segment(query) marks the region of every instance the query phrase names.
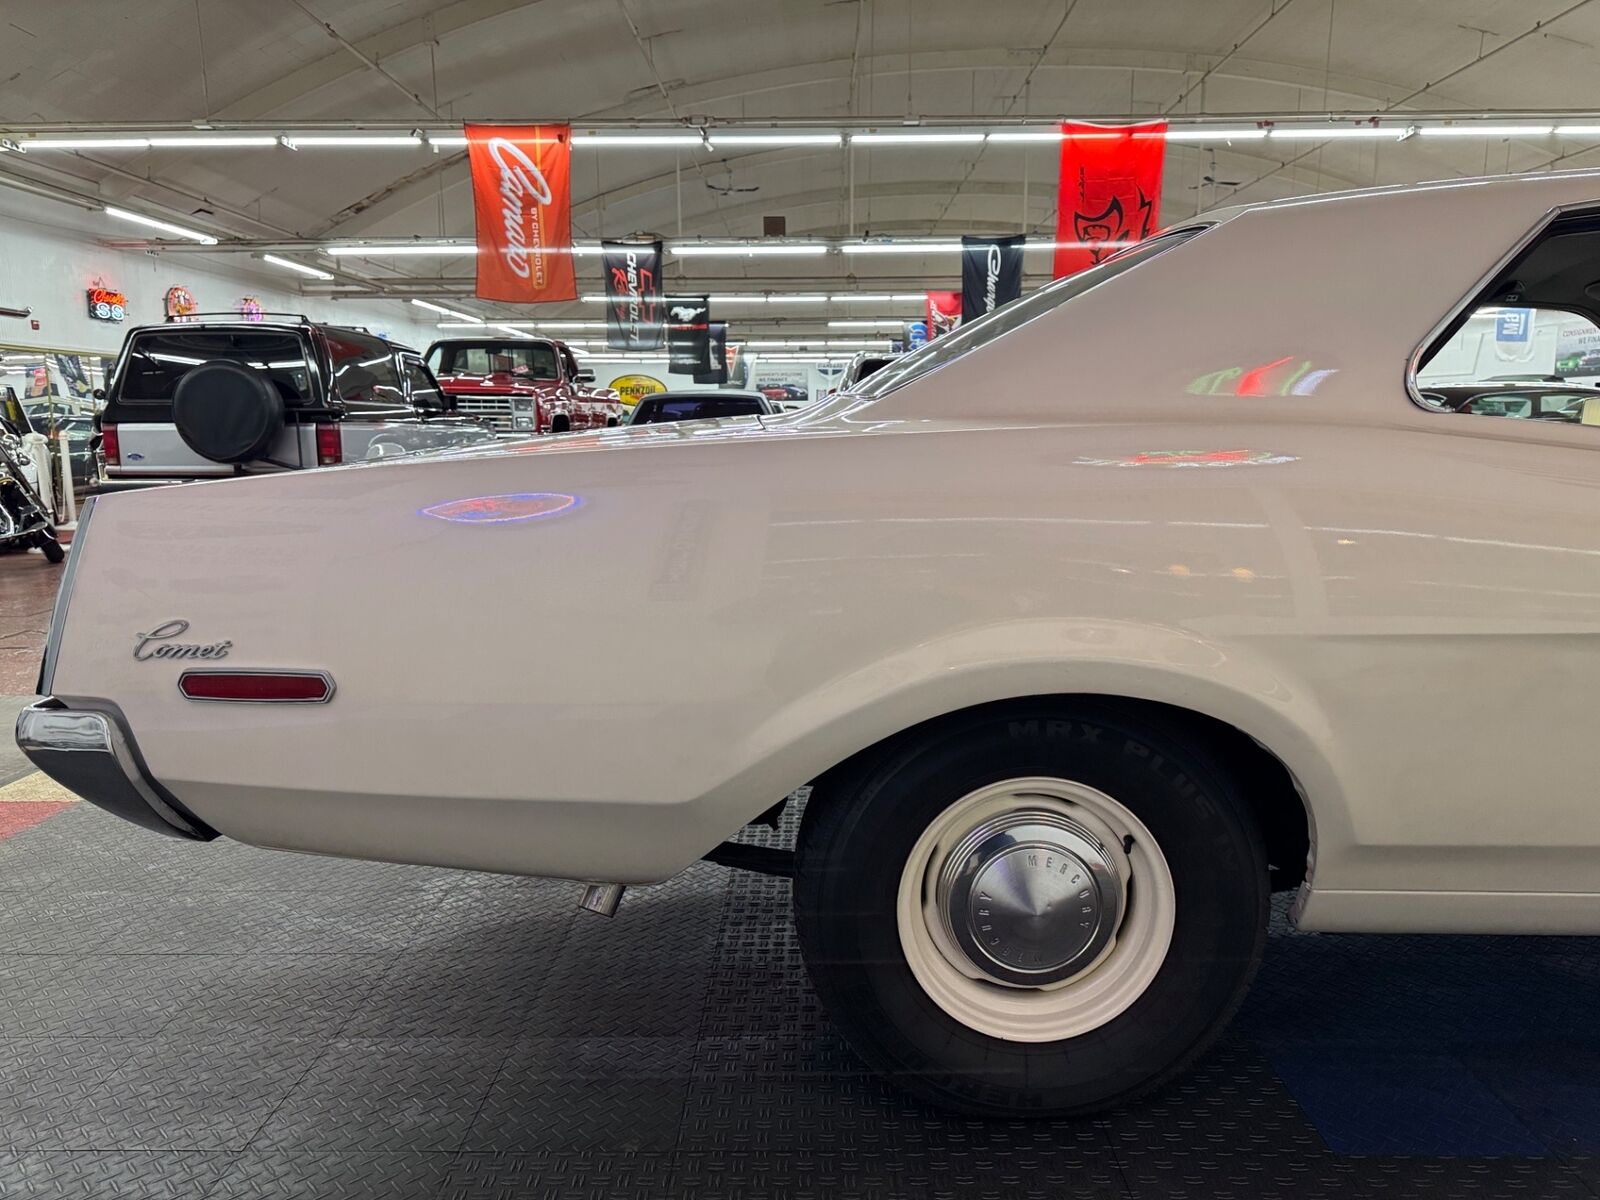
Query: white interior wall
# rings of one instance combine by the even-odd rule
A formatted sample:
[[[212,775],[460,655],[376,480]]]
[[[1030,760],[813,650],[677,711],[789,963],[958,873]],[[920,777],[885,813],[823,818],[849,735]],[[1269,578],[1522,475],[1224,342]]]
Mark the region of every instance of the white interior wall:
[[[307,314],[314,319],[364,327],[423,350],[436,335],[435,315],[401,300],[358,301],[305,297],[296,290],[293,275],[245,257],[175,253],[156,256],[99,245],[92,234],[51,220],[51,203],[32,200],[28,216],[19,216],[9,203],[0,213],[0,307],[30,307],[41,328],[33,330],[28,319],[0,317],[0,346],[55,349],[115,356],[129,326],[164,321],[164,298],[169,286],[184,286],[203,310],[237,311],[242,297],[254,296],[268,309]],[[125,294],[130,305],[127,319],[120,325],[89,318],[84,292],[98,282]],[[106,229],[107,238],[124,231]]]

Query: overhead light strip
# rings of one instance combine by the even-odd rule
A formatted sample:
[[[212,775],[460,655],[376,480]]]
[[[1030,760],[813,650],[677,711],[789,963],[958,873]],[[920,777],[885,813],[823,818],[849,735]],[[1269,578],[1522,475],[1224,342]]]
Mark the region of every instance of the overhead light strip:
[[[137,224],[205,245],[218,245],[218,239],[211,235],[125,209],[107,205],[103,211],[108,215],[121,220]]]
[[[331,273],[286,259],[272,254],[262,254],[262,260],[273,265],[311,277],[323,280],[331,280],[335,278]]]

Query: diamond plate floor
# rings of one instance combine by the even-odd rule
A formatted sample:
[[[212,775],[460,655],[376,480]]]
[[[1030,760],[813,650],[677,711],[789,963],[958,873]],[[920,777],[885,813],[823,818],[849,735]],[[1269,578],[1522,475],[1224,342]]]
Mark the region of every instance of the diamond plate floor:
[[[956,1119],[920,1108],[871,1080],[822,1018],[797,956],[785,883],[702,864],[666,886],[631,892],[614,922],[574,912],[575,885],[169,842],[74,803],[0,842],[0,1197],[343,1198],[696,1197],[702,1200],[885,1197],[1579,1197],[1600,1195],[1600,942],[1572,939],[1348,938],[1291,934],[1278,913],[1264,971],[1239,1021],[1197,1072],[1159,1096],[1095,1122],[1011,1123]]]

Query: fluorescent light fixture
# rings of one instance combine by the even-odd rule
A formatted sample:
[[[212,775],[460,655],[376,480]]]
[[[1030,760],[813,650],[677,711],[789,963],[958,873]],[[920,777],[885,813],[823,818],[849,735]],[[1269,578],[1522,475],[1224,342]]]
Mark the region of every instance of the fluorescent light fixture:
[[[899,320],[846,319],[828,321],[828,328],[881,329],[900,329],[903,323]]]
[[[989,143],[1059,143],[1064,135],[1058,130],[1050,131],[1020,130],[999,130],[990,132],[987,136]]]
[[[764,304],[768,302],[768,297],[761,294],[712,294],[708,296],[708,301],[713,304]]]
[[[151,228],[206,245],[215,245],[219,243],[216,237],[138,213],[107,205],[104,210],[106,214],[115,218]]]
[[[1569,124],[1567,125],[1559,125],[1554,128],[1554,133],[1558,136],[1600,136],[1600,124]]]
[[[335,278],[332,274],[317,268],[298,263],[272,254],[263,254],[261,261],[314,278],[324,280],[331,280]]]
[[[152,148],[189,148],[193,147],[214,148],[272,147],[278,143],[278,138],[268,135],[259,136],[212,134],[202,134],[175,136],[152,136],[147,141]]]
[[[1339,126],[1285,126],[1272,128],[1268,135],[1275,139],[1313,139],[1317,140],[1347,138],[1386,138],[1398,140],[1405,134],[1408,127],[1394,126],[1343,125]]]
[[[412,298],[411,304],[445,316],[454,317],[466,322],[472,322],[483,323],[472,315],[425,300]]]
[[[931,131],[914,133],[858,133],[850,135],[851,144],[878,145],[976,144],[984,141],[986,134],[979,132],[956,132]]]
[[[804,256],[825,254],[830,247],[822,243],[785,243],[763,244],[756,243],[736,245],[718,244],[674,243],[668,247],[671,253],[680,257],[704,256]]]
[[[1546,136],[1554,132],[1554,125],[1545,124],[1508,125],[1500,124],[1478,124],[1467,122],[1458,125],[1440,126],[1418,126],[1417,133],[1422,136],[1443,136],[1495,138],[1504,137],[1533,137]]]
[[[433,146],[444,148],[463,148],[469,143],[465,135],[428,133],[425,139]]]
[[[520,329],[514,326],[507,324],[500,324],[495,327],[519,337],[527,338],[531,336]]]
[[[655,147],[678,146],[701,146],[704,140],[699,134],[573,134],[570,141],[573,146],[614,147]]]
[[[147,149],[150,145],[150,139],[143,137],[110,137],[106,138],[84,137],[23,139],[18,143],[25,151],[34,150],[132,149]]]
[[[956,241],[950,242],[858,242],[841,244],[840,250],[845,253],[923,254],[953,252],[960,252],[963,248],[962,243]]]
[[[394,245],[336,245],[323,247],[324,252],[333,256],[385,257],[390,256],[447,256],[476,255],[477,249],[476,245],[398,244]]]
[[[410,134],[344,135],[295,134],[285,134],[282,139],[283,143],[291,147],[386,147],[421,146],[422,140],[419,136]]]
[[[772,294],[767,297],[768,303],[774,304],[797,303],[821,303],[829,301],[829,295],[821,293],[788,293],[784,294]]]
[[[893,301],[893,296],[889,294],[839,293],[828,296],[831,301],[849,303],[888,303]]]
[[[754,134],[728,133],[711,130],[708,135],[711,144],[718,147],[725,146],[838,146],[842,144],[842,135],[838,133],[758,133]]]
[[[1240,140],[1263,139],[1269,135],[1267,129],[1256,127],[1229,127],[1225,128],[1195,128],[1169,129],[1164,136],[1168,141],[1189,142],[1203,142],[1225,140]]]

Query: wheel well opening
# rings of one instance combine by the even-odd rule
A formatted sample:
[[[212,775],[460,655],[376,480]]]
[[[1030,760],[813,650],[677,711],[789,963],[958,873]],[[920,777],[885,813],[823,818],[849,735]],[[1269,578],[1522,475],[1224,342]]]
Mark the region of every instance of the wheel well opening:
[[[1306,877],[1312,829],[1306,803],[1289,770],[1275,754],[1238,728],[1204,713],[1160,702],[1102,694],[1072,693],[1008,699],[945,714],[896,733],[836,765],[814,781],[813,790],[824,793],[870,766],[883,754],[907,738],[927,736],[943,723],[968,719],[974,715],[1060,703],[1095,703],[1134,716],[1142,714],[1159,724],[1179,726],[1214,751],[1236,781],[1263,833],[1273,891],[1296,888]]]

